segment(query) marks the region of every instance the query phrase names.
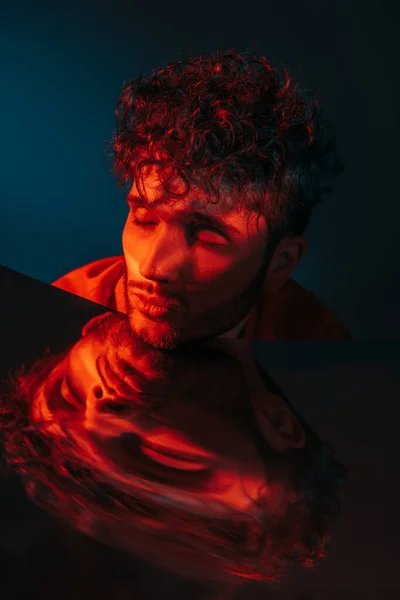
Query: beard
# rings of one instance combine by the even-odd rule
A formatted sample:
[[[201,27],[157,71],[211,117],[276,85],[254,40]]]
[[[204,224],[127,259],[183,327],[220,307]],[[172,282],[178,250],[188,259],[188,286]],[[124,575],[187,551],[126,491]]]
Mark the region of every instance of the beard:
[[[175,326],[171,323],[163,321],[154,321],[138,312],[130,297],[130,287],[139,288],[139,284],[129,281],[125,264],[122,277],[123,281],[123,291],[128,318],[131,329],[138,338],[146,344],[155,348],[165,350],[172,350],[186,342],[195,341],[205,341],[221,335],[236,327],[249,313],[254,306],[263,287],[269,264],[270,252],[266,253],[265,258],[259,270],[243,291],[224,303],[216,306],[201,308],[192,312],[186,311],[181,315],[187,318],[179,326]],[[151,283],[145,287],[148,293],[152,293],[155,286]],[[141,289],[145,288],[142,283]],[[217,296],[214,291],[213,296]]]

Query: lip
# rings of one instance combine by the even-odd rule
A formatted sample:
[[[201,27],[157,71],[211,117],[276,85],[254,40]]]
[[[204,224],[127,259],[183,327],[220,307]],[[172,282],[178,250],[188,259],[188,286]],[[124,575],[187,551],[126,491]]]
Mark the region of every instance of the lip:
[[[171,302],[163,299],[157,298],[146,298],[140,295],[135,294],[136,299],[140,307],[140,310],[152,316],[162,316],[172,312],[176,313],[181,312],[182,308],[180,304],[176,302]]]

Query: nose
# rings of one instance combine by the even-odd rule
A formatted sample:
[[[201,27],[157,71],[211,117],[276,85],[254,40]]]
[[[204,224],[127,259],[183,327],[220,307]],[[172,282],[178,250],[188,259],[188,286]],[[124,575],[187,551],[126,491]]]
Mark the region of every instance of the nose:
[[[126,399],[120,398],[115,398],[109,397],[107,398],[102,398],[96,405],[96,412],[100,414],[105,415],[124,417],[128,417],[132,415],[134,411],[134,407],[132,402]]]
[[[98,414],[123,417],[128,418],[136,414],[139,410],[147,412],[158,411],[164,403],[163,398],[154,396],[141,392],[135,390],[131,390],[128,396],[124,396],[116,392],[113,388],[97,385],[93,388],[91,396],[93,398],[91,403],[94,409]]]
[[[190,266],[190,248],[184,232],[177,228],[161,229],[152,237],[147,251],[139,262],[139,272],[143,278],[163,283],[178,283],[185,277]]]

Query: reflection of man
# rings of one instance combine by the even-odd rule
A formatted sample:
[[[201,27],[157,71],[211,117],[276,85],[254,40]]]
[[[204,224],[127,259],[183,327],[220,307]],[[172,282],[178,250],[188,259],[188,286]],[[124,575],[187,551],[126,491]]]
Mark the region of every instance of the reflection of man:
[[[273,69],[263,56],[248,59],[230,52],[220,52],[207,57],[195,57],[160,70],[145,79],[132,82],[122,93],[117,110],[117,128],[114,140],[114,169],[124,182],[133,182],[128,198],[130,210],[123,234],[123,257],[106,258],[77,269],[56,281],[56,286],[129,315],[132,328],[142,339],[156,347],[172,348],[187,340],[213,337],[221,334],[258,340],[348,340],[349,334],[317,299],[290,278],[306,248],[304,232],[312,211],[327,189],[326,184],[342,167],[335,150],[335,140],[315,101],[307,98],[287,76]]]
[[[273,581],[279,578],[292,561],[309,565],[322,555],[326,539],[326,519],[333,514],[326,501],[335,499],[340,470],[313,432],[297,418],[281,398],[271,395],[262,406],[250,406],[246,394],[246,381],[234,358],[217,350],[204,352],[198,347],[184,352],[158,353],[133,337],[124,317],[114,314],[86,328],[84,338],[59,360],[39,362],[30,374],[21,377],[13,394],[3,397],[1,410],[8,459],[25,477],[27,488],[34,498],[88,533],[143,555],[159,563],[206,579],[226,574]],[[130,375],[120,379],[120,365],[129,361]],[[164,376],[158,376],[165,360]]]

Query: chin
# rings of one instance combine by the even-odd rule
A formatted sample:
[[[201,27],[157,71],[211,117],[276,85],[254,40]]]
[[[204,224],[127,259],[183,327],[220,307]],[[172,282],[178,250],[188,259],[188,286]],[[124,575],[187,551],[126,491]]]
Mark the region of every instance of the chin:
[[[180,333],[168,323],[160,320],[154,320],[134,310],[129,316],[129,322],[132,332],[142,341],[146,344],[154,348],[164,350],[173,350],[183,342],[182,337]]]

